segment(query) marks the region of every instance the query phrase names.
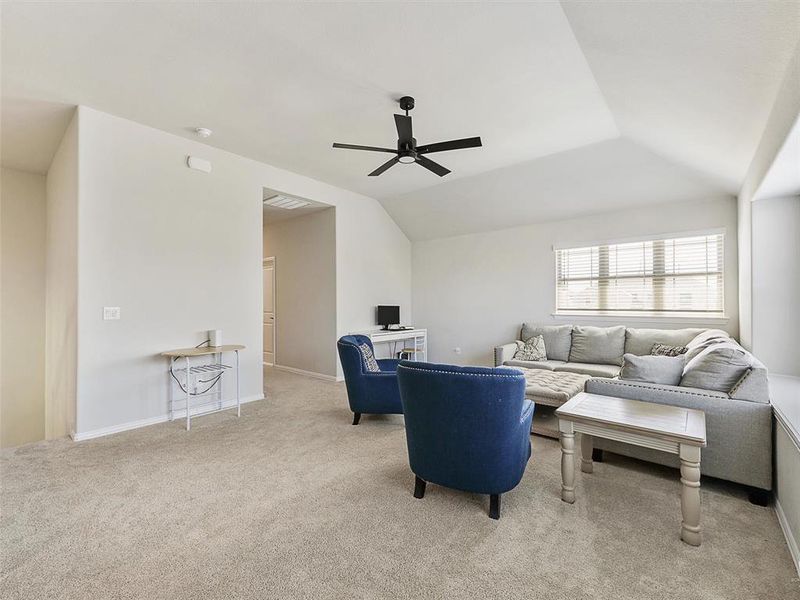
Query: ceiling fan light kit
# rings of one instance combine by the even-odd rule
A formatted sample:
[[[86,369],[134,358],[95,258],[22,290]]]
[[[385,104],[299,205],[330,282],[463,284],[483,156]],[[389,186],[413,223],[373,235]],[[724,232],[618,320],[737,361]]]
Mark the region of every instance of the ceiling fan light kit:
[[[451,173],[448,169],[423,155],[439,152],[483,146],[480,137],[467,138],[418,146],[416,140],[413,136],[412,119],[407,113],[415,107],[414,97],[404,96],[399,101],[400,108],[404,111],[406,115],[394,114],[395,123],[398,134],[397,149],[337,143],[332,144],[334,148],[359,150],[391,153],[396,155],[370,173],[369,176],[378,176],[397,163],[409,164],[416,163],[441,177]]]

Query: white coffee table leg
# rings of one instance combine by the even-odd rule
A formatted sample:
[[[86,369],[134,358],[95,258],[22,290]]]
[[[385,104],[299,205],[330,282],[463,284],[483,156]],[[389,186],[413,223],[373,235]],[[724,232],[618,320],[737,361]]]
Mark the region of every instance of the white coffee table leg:
[[[593,439],[591,435],[585,433],[581,433],[581,471],[585,473],[593,473],[593,467],[592,456],[593,450]]]
[[[686,543],[693,546],[699,546],[702,541],[702,535],[700,523],[700,447],[681,444],[679,449],[682,490],[681,495],[682,524],[681,529],[681,539]]]
[[[572,422],[564,421],[559,420],[559,424],[561,448],[562,453],[561,460],[562,488],[561,497],[564,502],[570,503],[574,503],[575,499],[574,486],[574,438],[575,436]]]

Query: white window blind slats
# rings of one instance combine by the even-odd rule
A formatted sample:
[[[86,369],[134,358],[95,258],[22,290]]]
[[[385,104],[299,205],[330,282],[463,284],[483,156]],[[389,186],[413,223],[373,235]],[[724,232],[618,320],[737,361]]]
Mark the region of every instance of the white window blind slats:
[[[679,238],[556,250],[556,267],[557,281],[556,312],[629,312],[668,313],[704,313],[720,317],[724,312],[723,234],[712,234]]]

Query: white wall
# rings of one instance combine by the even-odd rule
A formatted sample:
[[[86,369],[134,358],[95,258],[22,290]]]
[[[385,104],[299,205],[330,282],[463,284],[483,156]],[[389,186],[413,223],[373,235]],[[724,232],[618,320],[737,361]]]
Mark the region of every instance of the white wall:
[[[336,206],[337,332],[372,326],[374,305],[389,298],[410,303],[410,243],[375,200],[189,140],[80,106],[79,294],[78,438],[101,430],[162,419],[167,409],[166,362],[155,355],[162,350],[198,344],[208,328],[222,328],[226,342],[246,344],[242,359],[242,396],[252,398],[262,395],[262,189],[266,187]],[[213,171],[207,174],[185,168],[185,158],[189,153],[212,161]],[[120,321],[102,321],[102,306],[121,306]]]
[[[2,327],[0,337],[0,446],[9,447],[44,439],[45,435],[45,282],[46,183],[43,175],[3,168],[0,173],[0,308]]]
[[[757,195],[760,187],[779,153],[800,111],[800,79],[797,75],[800,70],[800,44],[798,44],[786,70],[786,74],[777,95],[764,131],[747,172],[738,197],[739,205],[739,236],[742,251],[739,257],[739,275],[741,284],[740,297],[740,324],[741,340],[744,346],[752,350],[753,331],[752,262],[750,247],[752,243],[751,218],[751,203]]]
[[[77,385],[78,295],[78,219],[79,155],[78,140],[80,116],[76,111],[61,141],[49,169],[46,182],[47,208],[46,247],[46,298],[45,387],[45,426],[47,439],[63,436],[75,430]]]
[[[335,377],[337,373],[336,330],[337,311],[336,300],[336,252],[335,207],[298,217],[265,224],[264,231],[264,257],[275,257],[276,293],[276,364]]]
[[[622,318],[608,320],[580,318],[582,323],[622,323],[633,326],[670,328],[707,325],[724,328],[736,336],[738,322],[737,299],[737,264],[736,201],[732,197],[700,202],[672,203],[496,231],[413,243],[413,307],[416,325],[428,328],[430,358],[435,361],[474,364],[492,364],[492,347],[515,340],[522,321],[534,321],[543,323],[576,321],[574,317],[553,319],[555,288],[553,244],[579,244],[641,236],[719,228],[725,228],[725,309],[728,319],[726,323],[695,322],[688,324],[674,320],[647,321]],[[461,347],[462,355],[454,354],[455,347]]]
[[[796,311],[800,305],[800,195],[786,198],[762,200],[752,203],[752,249],[753,352],[772,372],[800,377],[800,353],[797,348],[797,342],[800,338],[800,320]]]

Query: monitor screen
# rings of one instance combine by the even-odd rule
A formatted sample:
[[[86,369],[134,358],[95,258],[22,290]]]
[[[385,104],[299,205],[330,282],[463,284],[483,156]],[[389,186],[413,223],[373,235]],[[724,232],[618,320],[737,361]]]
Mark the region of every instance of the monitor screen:
[[[400,323],[400,306],[382,305],[377,307],[377,324],[383,326],[396,325]]]

